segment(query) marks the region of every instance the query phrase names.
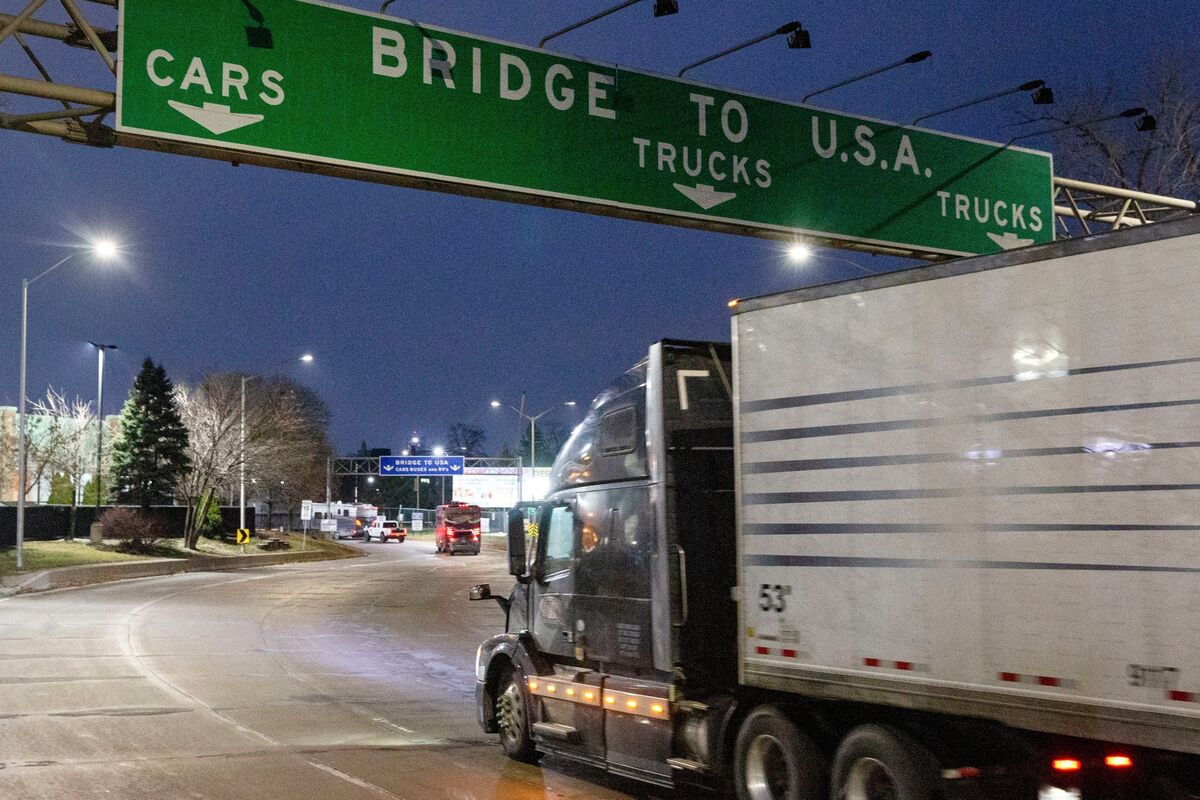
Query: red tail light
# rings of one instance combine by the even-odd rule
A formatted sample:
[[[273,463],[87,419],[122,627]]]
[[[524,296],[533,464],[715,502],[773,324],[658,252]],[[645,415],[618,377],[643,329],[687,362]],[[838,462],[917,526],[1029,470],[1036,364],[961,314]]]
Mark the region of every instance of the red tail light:
[[[1133,759],[1126,755],[1110,755],[1105,758],[1105,766],[1116,769],[1132,768],[1133,764]]]
[[[1081,762],[1077,759],[1071,758],[1061,758],[1052,760],[1052,766],[1055,771],[1062,772],[1077,772],[1081,770],[1082,766]]]

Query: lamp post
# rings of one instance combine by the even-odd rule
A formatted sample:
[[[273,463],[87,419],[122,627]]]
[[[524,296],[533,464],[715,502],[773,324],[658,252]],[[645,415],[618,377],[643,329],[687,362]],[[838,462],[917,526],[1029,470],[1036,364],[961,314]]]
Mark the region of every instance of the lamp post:
[[[440,478],[440,504],[445,505],[445,477],[443,474]],[[441,457],[445,456],[445,449],[441,446],[435,446],[432,451],[432,455],[436,457]]]
[[[679,70],[678,77],[682,77],[688,71],[702,65],[747,48],[776,36],[787,35],[788,49],[811,49],[811,38],[809,32],[804,29],[800,22],[792,21],[771,31],[729,48],[691,63]]]
[[[245,488],[246,452],[246,390],[247,382],[251,375],[243,375],[241,378],[239,464],[239,528],[245,529],[246,525],[246,495]],[[264,372],[268,372],[292,361],[292,358],[286,358],[267,368]],[[297,359],[303,363],[312,363],[315,357],[311,354],[306,353]]]
[[[558,404],[554,405],[535,415],[529,415],[524,412],[525,396],[523,393],[520,408],[494,400],[490,401],[491,408],[498,408],[505,405],[517,413],[521,418],[529,420],[530,426],[531,469],[536,470],[536,421],[543,416],[560,407]],[[571,407],[576,405],[576,401],[566,401],[560,405]]]
[[[31,279],[22,279],[19,388],[18,407],[18,493],[16,535],[16,567],[19,572],[24,568],[23,546],[24,540],[27,471],[26,428],[28,293],[29,286],[64,265],[83,250],[68,255]],[[101,240],[92,244],[90,250],[94,256],[101,260],[110,260],[118,254],[117,244],[109,240]]]
[[[895,69],[908,64],[915,64],[926,60],[932,56],[932,51],[925,50],[914,53],[898,61],[879,67],[875,68],[822,88],[808,93],[802,98],[801,103],[805,103],[813,97]]]
[[[99,519],[103,493],[102,475],[103,453],[103,431],[104,427],[103,402],[105,351],[118,349],[116,345],[93,342],[88,342],[96,349],[98,357],[97,419],[98,424],[97,437],[97,450],[96,471],[94,481],[96,494],[94,523]]]

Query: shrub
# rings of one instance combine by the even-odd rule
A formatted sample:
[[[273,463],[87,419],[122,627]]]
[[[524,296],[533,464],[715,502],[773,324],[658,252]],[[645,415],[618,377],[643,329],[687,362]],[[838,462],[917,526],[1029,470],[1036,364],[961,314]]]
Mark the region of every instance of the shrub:
[[[120,541],[118,548],[132,552],[149,552],[153,550],[153,545],[162,535],[161,525],[152,518],[136,509],[124,507],[115,507],[107,510],[100,516],[99,521],[105,538],[116,539]]]

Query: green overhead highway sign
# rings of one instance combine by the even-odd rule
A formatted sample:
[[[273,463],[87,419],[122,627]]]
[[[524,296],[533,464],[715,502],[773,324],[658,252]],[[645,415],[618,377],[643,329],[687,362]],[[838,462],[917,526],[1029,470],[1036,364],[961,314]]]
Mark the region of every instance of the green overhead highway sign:
[[[175,143],[166,148],[293,165],[317,171],[363,177],[387,175],[392,182],[709,229],[783,238],[804,235],[875,248],[933,254],[979,254],[1053,239],[1052,163],[1046,154],[758,97],[306,0],[255,0],[248,2],[121,0],[117,130],[123,135]]]

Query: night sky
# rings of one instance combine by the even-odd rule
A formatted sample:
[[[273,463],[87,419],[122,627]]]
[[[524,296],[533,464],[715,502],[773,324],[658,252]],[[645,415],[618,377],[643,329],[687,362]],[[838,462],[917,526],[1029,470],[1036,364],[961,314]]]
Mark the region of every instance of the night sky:
[[[106,411],[115,413],[145,355],[161,361],[176,381],[192,382],[210,370],[256,371],[311,350],[317,361],[277,369],[314,388],[330,404],[334,445],[342,452],[367,444],[398,449],[414,430],[434,445],[450,422],[471,422],[487,429],[491,450],[517,439],[517,415],[488,407],[492,397],[515,403],[526,389],[532,412],[570,400],[585,402],[659,338],[728,339],[727,300],[860,275],[846,259],[872,270],[895,268],[898,262],[830,250],[800,269],[787,263],[777,242],[674,228],[132,150],[93,150],[30,134],[0,131],[0,269],[6,289],[0,287],[0,405],[16,404],[20,282],[61,258],[82,237],[105,233],[122,241],[126,255],[119,266],[97,266],[80,258],[31,289],[29,396],[41,397],[49,383],[90,399],[95,393],[95,355],[86,340],[116,343],[106,380]],[[812,34],[813,50],[789,52],[780,38],[689,73],[697,81],[786,100],[917,50],[933,49],[933,60],[819,98],[818,106],[898,121],[1034,78],[1046,79],[1061,98],[1087,80],[1133,81],[1149,56],[1189,46],[1200,21],[1196,0],[1111,0],[801,3],[766,0],[681,0],[679,15],[653,20],[649,1],[554,41],[550,50],[669,75],[696,59],[798,18]],[[413,20],[528,45],[561,26],[605,7],[610,1],[398,0],[390,10]],[[1023,95],[939,119],[930,127],[1002,141]],[[86,86],[111,89],[95,55],[30,38],[57,79]],[[0,72],[32,77],[32,69],[12,40],[0,44]],[[111,10],[84,2],[88,16],[111,28]],[[37,16],[66,19],[53,1]],[[24,0],[0,0],[0,10],[14,14]],[[30,110],[32,102],[17,99],[0,111]],[[345,5],[374,10],[378,3],[346,0]],[[564,408],[560,422],[575,423],[579,413]]]

